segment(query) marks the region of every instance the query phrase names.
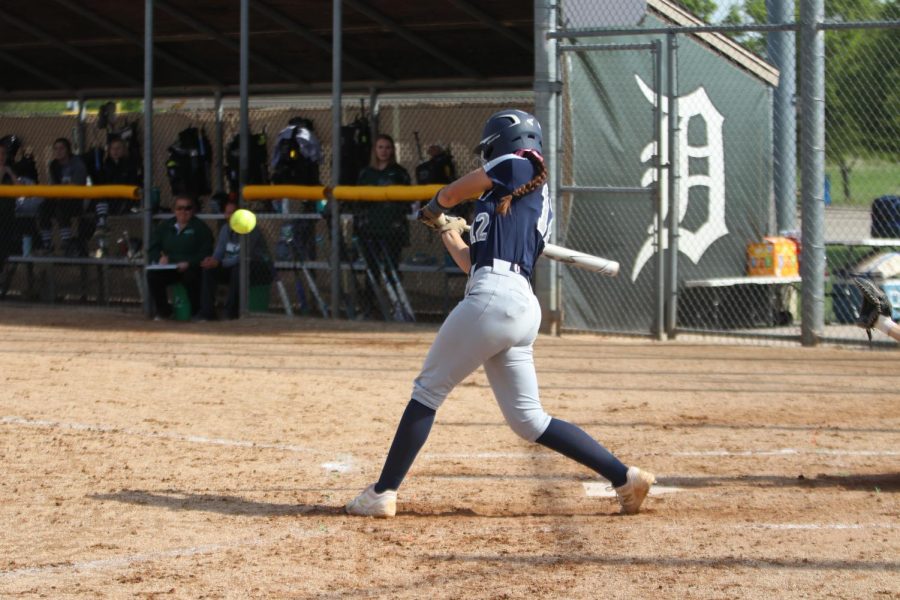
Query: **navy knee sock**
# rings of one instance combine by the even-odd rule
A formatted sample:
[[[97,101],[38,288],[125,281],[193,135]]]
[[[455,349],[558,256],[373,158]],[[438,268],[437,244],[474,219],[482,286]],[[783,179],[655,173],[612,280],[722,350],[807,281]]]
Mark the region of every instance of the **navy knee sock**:
[[[402,482],[418,453],[426,441],[435,418],[436,411],[412,399],[407,405],[398,427],[379,479],[374,488],[376,493],[381,493],[387,490],[397,490]]]
[[[595,471],[610,481],[613,486],[618,487],[626,482],[627,467],[605,448],[577,426],[553,417],[548,427],[536,442],[560,453]]]

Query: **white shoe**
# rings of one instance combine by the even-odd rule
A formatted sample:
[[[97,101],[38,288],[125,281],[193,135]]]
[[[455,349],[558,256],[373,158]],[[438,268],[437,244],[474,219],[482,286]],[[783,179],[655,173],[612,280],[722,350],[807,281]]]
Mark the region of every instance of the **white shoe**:
[[[627,478],[626,483],[621,486],[614,488],[621,507],[621,513],[626,514],[634,514],[638,513],[641,505],[648,493],[651,487],[656,481],[653,474],[635,467],[629,467],[627,473]]]
[[[380,494],[376,493],[373,484],[362,491],[359,495],[346,505],[345,510],[348,514],[361,516],[384,517],[394,517],[396,513],[396,502],[397,492],[394,490],[386,490]]]

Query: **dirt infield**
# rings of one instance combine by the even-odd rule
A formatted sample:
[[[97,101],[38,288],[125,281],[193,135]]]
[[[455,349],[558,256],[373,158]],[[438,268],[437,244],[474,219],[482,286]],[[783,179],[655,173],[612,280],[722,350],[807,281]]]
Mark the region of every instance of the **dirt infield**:
[[[900,352],[665,343],[584,336],[540,337],[535,349],[543,400],[549,413],[581,425],[627,461],[657,472],[661,490],[637,517],[621,517],[602,483],[583,467],[515,437],[503,422],[482,371],[470,376],[439,412],[431,437],[400,493],[398,518],[386,521],[345,516],[341,506],[376,477],[435,327],[255,318],[229,323],[176,324],[144,321],[133,315],[0,306],[0,459],[0,597],[97,598],[769,598],[900,598]]]

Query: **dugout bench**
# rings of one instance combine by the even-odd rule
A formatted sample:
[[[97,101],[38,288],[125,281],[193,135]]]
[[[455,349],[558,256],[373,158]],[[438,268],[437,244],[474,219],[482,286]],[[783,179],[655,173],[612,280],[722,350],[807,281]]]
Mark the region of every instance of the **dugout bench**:
[[[451,281],[466,276],[456,265],[440,264],[412,264],[405,262],[397,266],[398,272],[414,276],[422,276],[443,275],[442,279],[441,294],[442,299],[441,310],[442,315],[446,316],[452,308],[451,303],[452,296],[451,289]],[[308,285],[302,273],[304,268],[310,272],[311,276],[315,276],[316,272],[330,272],[331,266],[329,262],[316,260],[310,261],[275,261],[274,266],[281,279],[284,273],[293,273],[297,281]],[[356,260],[351,263],[346,261],[340,263],[341,272],[347,274],[352,273],[358,278],[365,273],[365,266],[362,260]],[[326,284],[319,287],[319,293],[327,296],[330,291],[330,287]],[[416,293],[417,287],[405,282],[405,288],[412,293]],[[345,293],[349,293],[348,286],[345,281],[341,286]],[[318,306],[305,307],[310,312],[317,312]],[[361,280],[356,284],[358,288],[364,285]],[[345,307],[341,306],[341,310],[345,312]],[[418,309],[417,313],[426,312]]]
[[[142,263],[123,258],[66,257],[59,256],[28,256],[14,255],[7,258],[8,265],[0,290],[0,298],[5,298],[9,292],[19,265],[25,265],[25,284],[21,292],[24,298],[33,299],[38,298],[51,303],[56,302],[58,285],[62,279],[59,275],[61,271],[77,267],[79,272],[75,276],[80,285],[80,299],[86,300],[92,297],[89,290],[85,287],[94,274],[96,282],[96,293],[92,296],[98,304],[109,305],[111,301],[110,288],[110,275],[112,269],[128,269],[132,271],[138,298],[142,300],[144,296],[143,281],[141,275]]]
[[[740,276],[734,277],[687,280],[683,282],[678,307],[679,326],[684,328],[708,330],[782,326],[790,324],[792,320],[791,300],[787,297],[801,281],[800,276]]]

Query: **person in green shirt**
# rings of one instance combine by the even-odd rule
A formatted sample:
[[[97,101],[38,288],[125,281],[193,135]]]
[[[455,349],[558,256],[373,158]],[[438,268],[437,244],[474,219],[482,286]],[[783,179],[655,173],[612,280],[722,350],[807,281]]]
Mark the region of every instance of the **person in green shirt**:
[[[151,238],[148,255],[151,265],[147,273],[149,292],[155,304],[157,318],[170,318],[173,312],[167,296],[167,286],[177,283],[183,284],[188,292],[192,313],[196,315],[201,307],[201,262],[213,252],[213,234],[209,226],[195,216],[196,204],[191,197],[180,195],[174,198],[174,217],[164,221],[156,228]]]
[[[368,245],[379,247],[382,240],[386,244],[388,253],[394,265],[398,265],[402,249],[409,244],[409,222],[410,204],[405,202],[361,202],[354,218],[354,230],[361,240]],[[411,185],[411,178],[406,169],[397,163],[393,138],[385,134],[381,134],[376,137],[372,149],[370,164],[358,174],[357,185],[381,186],[394,185]]]
[[[409,222],[410,204],[403,202],[368,202],[360,201],[352,205],[354,236],[358,239],[359,245],[356,251],[364,253],[367,261],[372,267],[388,258],[395,267],[399,266],[402,249],[409,245]],[[370,164],[360,171],[357,180],[357,185],[373,186],[410,185],[411,181],[409,174],[396,160],[395,145],[392,136],[381,134],[376,137],[372,146]],[[363,313],[374,315],[377,293],[366,278],[361,298]]]

